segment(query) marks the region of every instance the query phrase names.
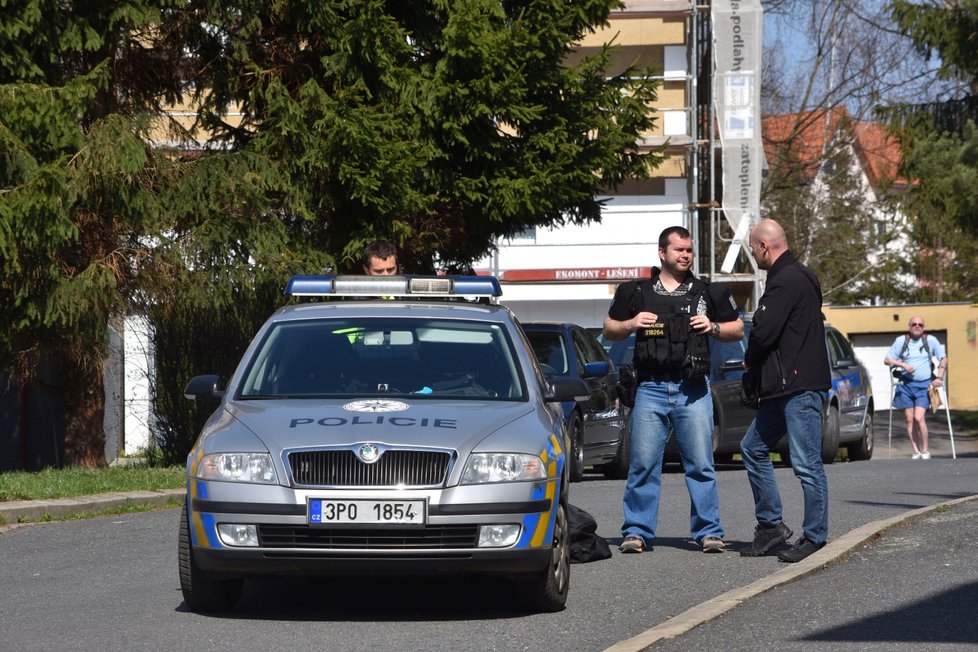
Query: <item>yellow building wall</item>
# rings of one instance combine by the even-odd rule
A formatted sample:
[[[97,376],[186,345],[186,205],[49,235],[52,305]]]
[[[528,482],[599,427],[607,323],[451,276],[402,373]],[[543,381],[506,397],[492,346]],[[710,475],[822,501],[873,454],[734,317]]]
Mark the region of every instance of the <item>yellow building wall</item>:
[[[827,321],[848,336],[855,334],[892,334],[893,338],[907,332],[907,326],[911,316],[922,316],[929,332],[942,331],[946,333],[945,349],[948,357],[948,384],[949,404],[952,409],[969,410],[978,410],[978,343],[976,339],[976,325],[978,321],[978,304],[955,303],[951,304],[923,304],[871,307],[842,307],[824,306],[823,311]]]
[[[612,15],[609,20],[609,25],[585,37],[582,41],[583,47],[597,47],[614,39],[615,44],[624,46],[681,45],[685,43],[685,19],[680,16],[661,17]]]

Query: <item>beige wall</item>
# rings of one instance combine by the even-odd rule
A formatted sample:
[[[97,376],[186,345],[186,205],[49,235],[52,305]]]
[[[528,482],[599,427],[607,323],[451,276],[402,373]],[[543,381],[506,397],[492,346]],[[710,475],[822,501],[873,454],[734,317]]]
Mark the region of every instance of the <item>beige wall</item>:
[[[978,343],[976,339],[976,324],[978,320],[978,304],[954,303],[950,304],[922,304],[874,307],[842,307],[824,306],[823,311],[828,322],[848,336],[864,334],[890,334],[893,339],[906,332],[910,316],[922,316],[929,332],[946,332],[946,341],[942,341],[948,355],[948,384],[949,402],[952,409],[978,410]]]
[[[680,45],[685,43],[685,18],[681,16],[655,17],[645,16],[631,16],[619,14],[612,14],[608,26],[586,36],[582,41],[583,46],[597,46],[613,39],[616,44],[625,46]]]

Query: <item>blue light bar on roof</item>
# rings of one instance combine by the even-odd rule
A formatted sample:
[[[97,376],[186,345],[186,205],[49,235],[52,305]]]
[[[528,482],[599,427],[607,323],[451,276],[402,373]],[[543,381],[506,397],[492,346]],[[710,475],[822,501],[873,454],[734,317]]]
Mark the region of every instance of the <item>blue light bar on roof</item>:
[[[294,296],[319,296],[326,297],[350,296],[373,297],[382,296],[443,297],[499,297],[502,293],[498,280],[491,276],[390,276],[325,275],[321,276],[293,276],[286,286],[286,294]]]

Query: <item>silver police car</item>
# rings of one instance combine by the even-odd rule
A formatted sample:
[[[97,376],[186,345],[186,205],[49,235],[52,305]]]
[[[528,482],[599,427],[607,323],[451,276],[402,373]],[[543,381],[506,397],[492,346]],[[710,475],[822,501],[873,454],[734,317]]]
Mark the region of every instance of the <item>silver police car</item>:
[[[492,277],[322,276],[292,278],[286,291],[298,297],[323,297],[281,309],[262,326],[224,388],[217,376],[196,376],[184,391],[189,399],[220,401],[187,458],[187,498],[179,529],[179,573],[184,600],[194,612],[233,609],[248,576],[275,574],[492,574],[513,580],[526,609],[555,612],[565,604],[569,579],[567,439],[560,401],[584,399],[588,390],[578,378],[545,378],[520,326],[508,309],[487,303],[502,293]]]

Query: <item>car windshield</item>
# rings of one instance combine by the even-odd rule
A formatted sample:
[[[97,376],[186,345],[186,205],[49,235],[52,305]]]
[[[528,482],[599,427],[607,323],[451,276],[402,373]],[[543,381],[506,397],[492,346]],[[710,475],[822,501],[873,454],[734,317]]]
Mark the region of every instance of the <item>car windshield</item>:
[[[355,320],[330,319],[285,321],[274,325],[267,333],[250,362],[237,396],[242,399],[346,397],[351,396],[473,397],[491,400],[526,400],[517,358],[503,325],[484,322],[411,318],[363,318]]]

